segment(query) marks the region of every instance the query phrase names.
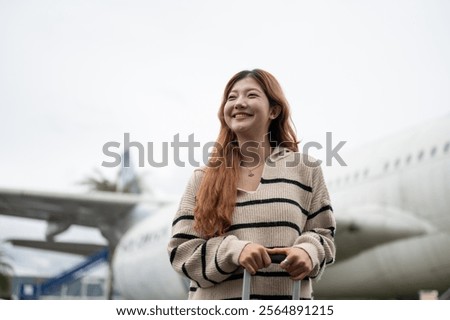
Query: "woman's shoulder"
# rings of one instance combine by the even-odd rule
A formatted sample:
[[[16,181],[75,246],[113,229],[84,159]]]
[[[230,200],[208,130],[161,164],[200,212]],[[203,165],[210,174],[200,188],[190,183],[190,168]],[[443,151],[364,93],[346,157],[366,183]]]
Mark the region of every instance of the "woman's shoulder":
[[[193,177],[194,176],[200,177],[204,175],[207,169],[207,166],[203,166],[195,168],[194,169],[192,173]]]
[[[307,169],[312,169],[320,167],[322,161],[317,159],[309,154],[291,150],[287,148],[283,147],[277,147],[274,151],[269,158],[269,162],[275,163],[279,162],[283,163],[287,167],[299,167]]]
[[[195,189],[197,189],[206,171],[206,166],[204,166],[195,168],[194,169],[191,174],[190,183],[190,184],[194,186]]]

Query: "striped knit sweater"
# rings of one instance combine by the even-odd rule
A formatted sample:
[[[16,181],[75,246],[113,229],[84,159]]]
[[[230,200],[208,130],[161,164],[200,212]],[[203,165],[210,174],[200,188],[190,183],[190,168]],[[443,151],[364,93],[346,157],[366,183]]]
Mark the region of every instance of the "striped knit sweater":
[[[189,299],[241,299],[243,271],[238,262],[239,256],[245,245],[251,242],[257,243],[269,248],[294,246],[304,249],[312,259],[313,269],[308,278],[302,280],[301,299],[312,299],[312,288],[311,279],[318,278],[327,265],[334,262],[335,254],[334,238],[335,228],[335,220],[320,166],[311,164],[315,160],[284,148],[276,148],[266,161],[259,186],[255,192],[238,192],[236,207],[232,219],[232,224],[226,234],[206,240],[200,237],[193,228],[194,216],[195,196],[204,173],[202,169],[195,170],[187,186],[174,219],[172,227],[172,236],[168,246],[170,261],[174,269],[191,280],[190,285]],[[275,264],[260,270],[252,277],[251,292],[251,299],[291,299],[292,281],[287,273]]]

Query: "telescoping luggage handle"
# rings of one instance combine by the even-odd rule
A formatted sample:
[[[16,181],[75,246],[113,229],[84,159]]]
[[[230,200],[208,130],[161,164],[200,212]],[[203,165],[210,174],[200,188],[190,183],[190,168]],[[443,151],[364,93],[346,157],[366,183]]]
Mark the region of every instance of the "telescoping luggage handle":
[[[245,268],[244,271],[243,283],[242,292],[242,300],[249,300],[250,298],[250,291],[251,275]],[[300,294],[301,280],[295,280],[293,286],[292,300],[299,300],[300,296]],[[280,254],[276,254],[274,255],[270,255],[272,264],[273,263],[277,263],[278,264],[282,262],[286,257],[286,255]]]

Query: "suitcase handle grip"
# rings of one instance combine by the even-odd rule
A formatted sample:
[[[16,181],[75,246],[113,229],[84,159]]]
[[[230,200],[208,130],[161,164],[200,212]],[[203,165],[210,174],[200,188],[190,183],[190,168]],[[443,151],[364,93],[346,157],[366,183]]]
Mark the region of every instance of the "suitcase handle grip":
[[[242,295],[242,299],[245,300],[249,300],[250,298],[250,286],[251,276],[249,272],[245,269],[244,270],[243,280]],[[292,296],[293,300],[298,300],[300,297],[300,290],[301,282],[301,280],[294,281],[293,287],[293,291]],[[272,254],[274,255],[270,255],[271,261],[272,263],[277,264],[281,263],[282,261],[286,259],[286,255],[284,254]]]
[[[272,254],[271,256],[270,254],[271,262],[275,264],[279,264],[284,260],[285,260],[287,256],[284,254]]]

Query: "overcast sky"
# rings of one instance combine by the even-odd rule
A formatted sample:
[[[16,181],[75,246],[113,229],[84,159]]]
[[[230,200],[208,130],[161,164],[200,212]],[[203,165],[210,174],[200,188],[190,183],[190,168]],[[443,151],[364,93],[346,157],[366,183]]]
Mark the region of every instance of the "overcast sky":
[[[102,161],[111,161],[101,149],[108,140],[124,143],[124,133],[130,133],[131,140],[145,144],[153,141],[155,150],[160,153],[163,141],[172,142],[177,133],[184,142],[192,132],[201,145],[216,138],[219,126],[216,115],[225,83],[238,70],[256,67],[266,69],[278,78],[290,102],[298,135],[305,141],[315,140],[324,143],[327,130],[333,132],[334,139],[348,141],[346,148],[351,148],[402,128],[450,112],[450,2],[444,1],[182,1],[2,1],[0,5],[0,104],[1,110],[0,187],[58,190],[79,190],[78,181],[99,167],[105,175],[114,176],[116,169],[101,168]],[[154,188],[163,192],[180,191],[185,187],[174,186],[174,177],[188,177],[192,168],[154,168],[146,163],[144,169]],[[169,147],[169,163],[174,167],[172,153]]]
[[[98,168],[108,177],[113,177],[118,169],[101,167],[102,161],[112,160],[103,154],[103,145],[110,141],[123,142],[125,133],[130,133],[131,140],[146,144],[152,141],[159,157],[163,142],[172,142],[176,133],[183,142],[192,133],[201,146],[217,137],[219,125],[216,115],[224,86],[231,76],[242,69],[262,68],[272,73],[280,82],[291,105],[298,136],[305,141],[325,142],[325,132],[332,132],[336,141],[347,140],[346,148],[353,148],[425,120],[450,113],[450,2],[445,0],[359,1],[206,1],[89,0],[83,1],[22,1],[0,0],[0,102],[1,114],[0,137],[0,187],[79,192],[86,189],[77,183]],[[147,164],[138,171],[146,175],[148,184],[157,192],[179,194],[183,189],[193,167],[177,168],[169,148],[169,168],[155,168]],[[200,148],[196,150],[197,161],[202,161]]]

